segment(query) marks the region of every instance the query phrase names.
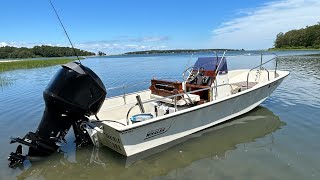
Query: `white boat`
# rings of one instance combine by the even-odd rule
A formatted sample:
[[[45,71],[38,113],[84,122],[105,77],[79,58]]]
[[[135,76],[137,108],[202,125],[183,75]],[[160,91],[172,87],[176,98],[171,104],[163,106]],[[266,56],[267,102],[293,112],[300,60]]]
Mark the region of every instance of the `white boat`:
[[[256,107],[269,97],[274,90],[279,86],[285,77],[289,75],[288,71],[277,70],[277,57],[263,63],[253,69],[228,70],[227,65],[226,57],[202,57],[197,60],[194,66],[187,69],[183,72],[184,82],[152,79],[150,88],[142,91],[115,97],[108,98],[104,101],[100,110],[95,116],[91,116],[86,128],[95,146],[106,146],[121,154],[127,156],[131,156],[173,141],[221,123],[248,112]],[[268,70],[263,67],[264,64],[275,61],[275,70]]]
[[[193,66],[186,69],[183,73],[183,82],[152,79],[150,88],[143,91],[105,99],[107,91],[101,80],[91,69],[76,62],[71,62],[63,65],[45,89],[43,95],[45,103],[45,109],[39,125],[35,132],[28,132],[23,138],[11,137],[11,143],[20,143],[15,152],[9,153],[9,167],[16,167],[22,164],[27,159],[39,156],[47,156],[59,151],[61,144],[67,142],[64,138],[72,125],[76,140],[77,146],[81,147],[93,144],[98,147],[104,145],[125,156],[137,155],[148,150],[155,149],[170,142],[173,142],[189,135],[226,121],[248,112],[256,107],[266,99],[280,84],[290,72],[277,70],[277,57],[262,63],[262,57],[260,65],[251,69],[228,70],[227,61],[224,55],[220,57],[200,57]],[[275,61],[275,70],[268,70],[262,66],[266,65],[264,64]],[[21,144],[29,146],[28,154],[23,156],[23,149]]]

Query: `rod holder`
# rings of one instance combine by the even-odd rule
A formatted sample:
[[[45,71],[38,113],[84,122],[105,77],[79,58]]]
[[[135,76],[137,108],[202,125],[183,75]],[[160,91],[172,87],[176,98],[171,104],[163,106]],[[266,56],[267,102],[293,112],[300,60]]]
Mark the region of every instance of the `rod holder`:
[[[138,106],[139,106],[141,113],[145,113],[144,106],[143,108],[143,103],[142,103],[140,95],[137,95],[136,97]]]

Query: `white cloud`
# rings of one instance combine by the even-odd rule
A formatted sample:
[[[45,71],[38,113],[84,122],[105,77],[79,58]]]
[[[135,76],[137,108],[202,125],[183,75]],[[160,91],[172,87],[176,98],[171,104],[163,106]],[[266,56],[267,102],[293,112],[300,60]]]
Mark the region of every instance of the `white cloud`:
[[[84,43],[75,44],[75,47],[78,48],[94,52],[102,51],[106,53],[107,54],[118,54],[131,51],[139,51],[157,49],[163,49],[167,47],[167,46],[162,43],[170,39],[166,36],[152,36],[136,37],[124,36],[120,36],[117,38],[106,40],[92,41],[82,42]]]
[[[21,45],[25,44],[24,43],[24,42],[19,43],[15,42],[0,42],[0,47],[8,46],[19,47],[23,47]]]
[[[137,37],[123,36],[119,36],[119,37],[112,39],[103,40],[97,41],[92,41],[84,42],[85,44],[100,43],[108,43],[106,44],[115,43],[134,42],[138,43],[139,42],[161,42],[169,40],[169,37],[167,36],[151,36]]]
[[[9,45],[5,42],[0,42],[0,47],[3,47]]]
[[[118,54],[126,52],[135,51],[151,50],[155,49],[159,50],[160,49],[164,49],[168,47],[164,45],[157,45],[137,44],[131,44],[121,43],[105,44],[107,43],[96,41],[98,42],[83,43],[79,44],[75,44],[75,47],[78,48],[94,52],[102,51],[106,53],[107,54]]]
[[[166,36],[152,36],[150,37],[145,37],[141,39],[137,39],[138,41],[145,42],[155,42],[166,41],[170,39]]]
[[[75,48],[77,48],[97,53],[98,51],[102,51],[108,54],[118,54],[131,51],[139,51],[157,49],[163,49],[167,47],[166,45],[160,44],[163,41],[167,41],[169,38],[166,36],[149,36],[134,38],[126,36],[122,36],[117,39],[107,40],[95,41],[91,41],[79,43],[74,44]],[[28,48],[38,45],[44,45],[57,46],[70,47],[70,45],[68,44],[55,44],[46,42],[40,43],[17,42],[0,42],[0,47],[3,46],[26,47],[30,47]]]
[[[63,44],[65,45],[61,44],[43,43],[38,43],[22,42],[0,42],[0,47],[6,46],[19,47],[24,47],[31,48],[38,45],[42,45],[55,46],[62,46],[66,47],[67,45],[69,48],[69,45]]]
[[[245,15],[225,22],[218,28],[213,30],[213,44],[219,48],[233,48],[256,49],[264,49],[272,47],[277,34],[280,32],[286,32],[293,29],[305,28],[308,25],[313,25],[320,21],[320,0],[281,0],[279,1],[273,1],[265,4],[255,9],[248,9],[245,14],[242,10],[241,13]]]
[[[129,44],[131,45],[124,45],[127,47],[133,48],[137,48],[139,46],[137,45],[133,45]]]

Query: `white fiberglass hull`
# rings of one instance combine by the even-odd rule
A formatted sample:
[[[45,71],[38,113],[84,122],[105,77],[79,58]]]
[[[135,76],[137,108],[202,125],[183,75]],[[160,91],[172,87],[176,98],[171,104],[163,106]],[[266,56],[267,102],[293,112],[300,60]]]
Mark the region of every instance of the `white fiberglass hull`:
[[[256,107],[261,103],[279,86],[282,81],[289,73],[283,70],[278,77],[268,82],[259,84],[250,89],[216,100],[196,106],[163,116],[157,117],[150,120],[135,124],[129,127],[117,128],[112,127],[107,123],[103,123],[103,133],[98,133],[99,140],[104,145],[126,156],[130,156],[167,143],[218,124],[248,112]]]

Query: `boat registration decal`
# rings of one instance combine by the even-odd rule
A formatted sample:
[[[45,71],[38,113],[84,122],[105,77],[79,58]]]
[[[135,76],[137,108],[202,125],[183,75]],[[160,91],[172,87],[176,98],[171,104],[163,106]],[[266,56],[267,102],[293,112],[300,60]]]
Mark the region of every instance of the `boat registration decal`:
[[[146,136],[144,140],[157,136],[161,134],[165,133],[170,129],[171,125],[169,126],[163,127],[153,130],[149,131],[146,135]]]
[[[108,134],[104,132],[103,134],[107,135],[105,136],[108,140],[113,142],[116,143],[121,144],[120,139]]]

